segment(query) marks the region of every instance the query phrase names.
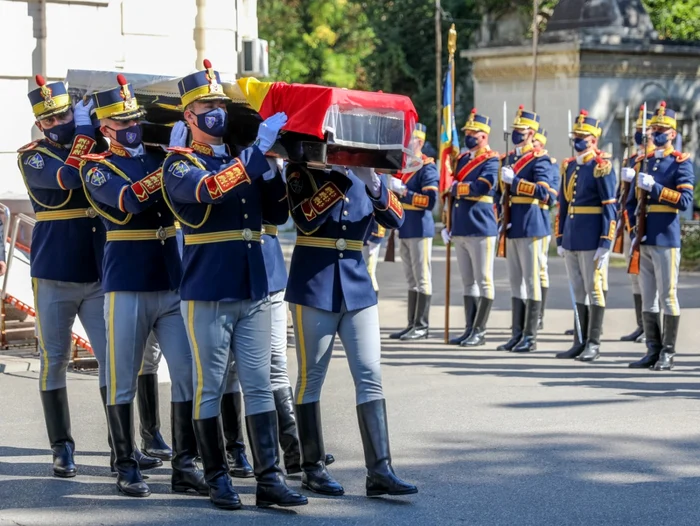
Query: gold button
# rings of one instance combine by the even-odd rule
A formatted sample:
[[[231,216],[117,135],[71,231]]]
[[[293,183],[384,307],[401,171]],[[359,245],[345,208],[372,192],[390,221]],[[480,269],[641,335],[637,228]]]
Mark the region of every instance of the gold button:
[[[339,252],[339,257],[340,259],[344,258],[344,256],[342,252],[340,254]]]
[[[252,246],[249,242],[247,245],[247,246],[249,249],[253,247]]]
[[[459,207],[459,203],[458,203],[454,205],[456,206],[454,207]]]
[[[96,228],[94,226],[92,229],[93,234],[94,233],[96,232]]]
[[[244,219],[248,219],[248,214],[244,214]]]
[[[244,198],[242,198],[241,201],[242,204],[245,204],[246,203],[246,199]]]
[[[161,217],[161,213],[159,212],[157,212],[157,216],[160,217]]]
[[[262,244],[260,245],[264,245],[265,243],[265,239],[261,239],[260,243]]]
[[[89,218],[94,218],[97,216],[97,212],[92,208],[88,208],[86,213]]]
[[[347,226],[345,225],[343,225],[342,228],[343,231],[347,230]]]
[[[350,202],[350,199],[347,197],[345,197],[345,202],[348,203]]]
[[[570,218],[573,218],[575,216],[572,214],[570,214]]]
[[[343,213],[343,215],[347,216],[349,213],[347,210],[344,210]]]

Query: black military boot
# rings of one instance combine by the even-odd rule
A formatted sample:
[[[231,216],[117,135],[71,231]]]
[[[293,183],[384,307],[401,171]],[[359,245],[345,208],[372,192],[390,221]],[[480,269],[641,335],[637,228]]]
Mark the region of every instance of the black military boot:
[[[156,374],[138,376],[137,385],[137,398],[140,420],[140,432],[142,440],[141,449],[146,455],[168,461],[172,459],[173,451],[167,444],[161,434],[160,429],[158,390],[158,378]]]
[[[245,451],[245,445],[243,437],[242,410],[242,398],[240,392],[229,393],[224,394],[221,401],[221,418],[223,426],[223,432],[225,440],[225,449],[231,476],[238,478],[249,478],[253,476],[253,470],[247,458]]]
[[[643,328],[646,339],[647,352],[645,356],[639,360],[628,365],[629,368],[653,368],[659,359],[662,347],[660,313],[642,312]]]
[[[329,473],[326,468],[324,446],[319,402],[296,405],[296,409],[302,457],[302,487],[316,493],[333,496],[339,496],[344,494],[344,489]]]
[[[659,359],[653,366],[653,370],[656,371],[672,370],[674,365],[675,347],[678,333],[680,316],[664,315],[664,319],[662,347]]]
[[[110,432],[115,454],[114,466],[117,472],[117,489],[126,496],[135,497],[148,497],[151,493],[149,488],[142,478],[138,463],[134,456],[133,415],[133,403],[128,404],[108,405],[107,412]]]
[[[75,477],[77,473],[74,457],[75,444],[71,434],[70,412],[68,402],[67,387],[46,391],[40,391],[45,421],[53,457],[53,472],[56,477],[67,478]]]
[[[465,331],[458,337],[450,339],[449,344],[454,345],[461,345],[466,340],[467,340],[472,332],[477,311],[477,306],[478,298],[471,296],[463,296],[465,317]]]
[[[605,311],[605,307],[589,305],[589,323],[587,339],[584,351],[575,359],[584,362],[591,362],[597,359],[600,354],[600,350],[602,329]]]
[[[644,328],[642,310],[642,299],[640,294],[633,294],[634,301],[635,311],[637,323],[637,328],[631,333],[620,338],[621,341],[632,341],[636,342],[641,343],[644,336]]]
[[[528,299],[526,303],[525,320],[523,334],[521,339],[511,352],[518,353],[526,353],[536,350],[537,329],[539,320],[539,313],[542,302]]]
[[[284,458],[284,463],[287,474],[296,474],[301,472],[301,462],[299,440],[297,436],[297,426],[295,418],[292,387],[286,387],[273,391],[278,420],[279,438],[279,442],[283,452]]]
[[[385,399],[367,402],[356,406],[367,471],[366,486],[366,493],[368,497],[384,495],[403,495],[414,494],[418,492],[417,487],[400,479],[395,473],[392,466],[389,441],[387,416]]]
[[[264,413],[260,413],[246,416],[246,425],[254,463],[255,476],[257,481],[256,496],[256,505],[261,508],[276,505],[283,507],[301,506],[308,504],[308,498],[294,491],[287,486],[284,476],[279,466],[277,416],[275,410]]]
[[[548,287],[541,287],[541,305],[538,323],[538,330],[542,330],[544,327],[544,318],[545,312],[546,300],[548,293]]]
[[[525,320],[525,303],[522,299],[512,297],[512,338],[506,343],[497,347],[497,350],[502,350],[511,351],[522,338],[523,328]]]
[[[468,338],[461,343],[460,346],[465,347],[475,347],[484,345],[486,342],[485,336],[486,332],[486,324],[487,324],[493,302],[493,300],[483,297],[479,299],[477,311],[472,331]]]
[[[413,290],[408,290],[408,303],[407,312],[408,324],[406,328],[398,332],[390,334],[390,339],[399,339],[410,331],[414,326],[416,315],[416,308],[417,304],[418,292]]]
[[[205,419],[193,420],[194,429],[204,471],[204,477],[209,489],[209,496],[213,505],[221,509],[232,510],[241,509],[241,502],[239,496],[233,488],[226,459],[221,428],[218,416]]]
[[[204,478],[203,474],[194,463],[198,453],[196,437],[194,430],[192,417],[193,401],[185,402],[171,402],[171,430],[173,442],[173,449],[171,486],[173,491],[179,493],[185,493],[191,490],[203,495],[209,495],[209,487]]]
[[[424,339],[427,339],[429,335],[429,314],[431,302],[431,295],[429,295],[418,293],[416,308],[416,313],[414,327],[398,339],[405,341]]]
[[[572,347],[567,351],[558,353],[555,357],[559,359],[576,359],[585,349],[589,323],[588,308],[585,304],[576,303],[576,309],[578,313],[580,328],[580,338],[578,331],[574,330],[574,342]]]

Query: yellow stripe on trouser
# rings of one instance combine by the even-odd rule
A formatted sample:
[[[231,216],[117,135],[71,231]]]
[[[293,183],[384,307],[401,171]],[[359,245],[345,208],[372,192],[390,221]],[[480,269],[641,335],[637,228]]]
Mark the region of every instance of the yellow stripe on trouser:
[[[34,298],[35,316],[35,323],[39,341],[40,351],[43,357],[44,367],[41,377],[40,384],[40,390],[45,391],[47,387],[47,382],[49,367],[49,363],[48,354],[44,344],[43,333],[40,319],[38,301],[38,279],[32,277]]]
[[[604,283],[605,269],[603,268],[601,269],[597,268],[597,263],[594,260],[593,264],[596,265],[596,268],[594,272],[594,294],[596,297],[597,304],[601,307],[605,307],[605,300],[603,284]]]
[[[300,368],[299,372],[300,378],[300,387],[297,396],[297,404],[302,404],[307,384],[307,364],[306,349],[303,325],[302,312],[302,305],[297,304],[295,309],[296,313],[295,327],[297,328],[298,346],[298,351],[300,359]]]
[[[427,295],[432,295],[432,277],[430,274],[430,257],[431,253],[430,244],[431,238],[424,238],[423,241],[424,248],[423,271],[423,275],[426,280],[427,278]]]
[[[675,317],[680,315],[678,302],[677,299],[677,289],[676,262],[677,248],[671,248],[671,260],[670,264],[671,268],[670,272],[669,295],[670,305],[672,313]]]
[[[188,303],[188,325],[192,348],[193,356],[195,360],[195,364],[197,377],[194,407],[194,418],[195,420],[199,419],[202,394],[203,390],[203,373],[199,350],[198,344],[196,338],[195,333],[194,316],[195,302],[191,299]]]
[[[117,389],[116,370],[115,334],[114,321],[115,299],[115,292],[108,293],[109,299],[109,317],[108,322],[109,340],[108,345],[109,349],[110,371],[110,384],[111,388],[110,397],[110,405],[116,405],[116,393]]]
[[[541,240],[535,238],[533,249],[533,281],[534,301],[541,301],[541,289],[540,274],[539,255],[541,250],[540,245]]]

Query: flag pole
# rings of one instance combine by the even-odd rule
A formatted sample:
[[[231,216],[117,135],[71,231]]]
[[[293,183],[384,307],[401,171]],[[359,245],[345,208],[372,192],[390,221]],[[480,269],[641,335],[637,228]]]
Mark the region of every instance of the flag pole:
[[[455,77],[454,56],[456,51],[457,39],[457,34],[455,24],[452,24],[448,34],[448,60],[451,79],[451,111],[452,121],[455,117]],[[445,315],[444,338],[445,344],[449,343],[449,321],[450,299],[451,254],[451,243],[446,243],[445,304]],[[446,212],[445,225],[448,231],[451,231],[451,216],[452,200],[451,193],[448,193],[446,199]],[[454,168],[455,157],[452,156],[450,162]],[[450,136],[452,136],[451,122],[450,124]],[[455,145],[452,145],[453,150]]]

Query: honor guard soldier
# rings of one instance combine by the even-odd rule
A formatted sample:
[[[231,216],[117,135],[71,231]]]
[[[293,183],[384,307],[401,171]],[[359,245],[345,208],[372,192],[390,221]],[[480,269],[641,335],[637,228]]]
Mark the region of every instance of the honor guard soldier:
[[[693,204],[695,179],[693,166],[689,155],[674,150],[673,144],[677,134],[676,112],[661,102],[651,121],[652,138],[655,149],[653,158],[649,158],[637,176],[636,193],[631,193],[627,206],[628,215],[631,219],[638,205],[641,192],[648,192],[646,209],[639,212],[646,215],[645,234],[640,240],[639,279],[642,295],[644,331],[646,337],[647,355],[639,361],[629,365],[634,368],[651,367],[654,371],[671,370],[674,364],[675,348],[679,325],[680,308],[677,296],[678,277],[681,254],[681,231],[679,213],[688,210]],[[657,295],[663,309],[663,333],[661,326]],[[623,176],[627,181],[631,173],[627,172]],[[640,226],[635,222],[635,229]]]
[[[506,155],[502,161],[501,182],[504,186],[501,190],[510,203],[510,223],[501,226],[506,229],[506,246],[507,262],[512,298],[512,338],[497,349],[515,352],[529,352],[536,349],[536,339],[542,300],[540,274],[540,259],[542,239],[549,233],[540,206],[550,201],[550,188],[551,160],[545,151],[535,149],[533,145],[534,136],[539,129],[540,117],[533,112],[526,111],[520,106],[513,125],[512,139],[516,149]]]
[[[616,178],[611,163],[597,148],[602,131],[598,120],[589,116],[587,110],[582,110],[573,125],[574,148],[578,155],[563,162],[561,169],[563,189],[559,196],[559,209],[556,224],[558,254],[565,258],[568,278],[572,284],[580,326],[580,334],[575,329],[574,344],[570,350],[557,354],[557,359],[575,358],[587,363],[599,358],[602,327],[605,309],[604,281],[611,248],[616,233],[616,200],[615,196]]]
[[[80,103],[72,110],[70,97],[63,82],[47,84],[42,76],[36,75],[37,87],[28,94],[38,128],[45,137],[19,149],[18,163],[37,221],[32,233],[31,254],[31,273],[36,315],[36,328],[40,358],[39,387],[46,425],[53,455],[53,473],[59,477],[73,477],[77,474],[74,459],[75,443],[72,436],[66,384],[66,370],[70,359],[72,323],[77,315],[86,331],[99,366],[99,384],[104,387],[105,333],[103,310],[104,299],[100,282],[104,229],[87,202],[77,170],[80,155],[90,152],[95,145],[95,133],[89,114],[91,106]]]
[[[546,227],[547,235],[543,238],[541,243],[540,266],[541,295],[542,301],[538,325],[538,329],[542,330],[544,326],[544,317],[549,285],[549,277],[548,264],[549,248],[551,244],[552,231],[550,211],[551,207],[557,202],[559,187],[560,174],[556,159],[550,157],[551,167],[549,183],[549,190],[550,196],[548,202],[541,202],[540,205]],[[535,135],[533,142],[535,149],[547,152],[545,149],[547,142],[547,131],[541,128]]]
[[[393,471],[390,454],[386,407],[382,389],[380,365],[381,346],[377,299],[362,256],[363,239],[373,215],[384,228],[400,228],[404,218],[404,212],[398,198],[389,191],[371,168],[319,170],[308,168],[300,164],[290,163],[286,170],[291,215],[297,227],[297,239],[291,262],[286,298],[292,308],[299,370],[296,388],[296,410],[302,457],[302,487],[323,495],[342,495],[345,489],[327,472],[321,422],[320,396],[337,334],[341,339],[355,384],[357,412],[367,471],[366,486],[367,496],[412,494],[417,492],[416,487],[399,479]]]
[[[372,283],[373,288],[377,294],[379,289],[376,275],[376,271],[380,254],[382,242],[386,234],[386,229],[375,219],[371,220],[363,245],[362,252]]]
[[[398,194],[406,214],[403,224],[399,231],[399,241],[400,253],[409,288],[408,295],[408,326],[403,330],[390,335],[391,339],[412,340],[427,338],[429,331],[429,314],[432,291],[432,280],[431,261],[432,245],[435,229],[432,211],[437,200],[439,176],[434,160],[421,153],[426,137],[426,126],[418,123],[413,133],[413,146],[415,155],[422,156],[423,166],[417,171],[405,174],[399,179],[393,176],[390,180],[390,189]]]
[[[457,162],[456,180],[451,189],[453,202],[450,241],[454,244],[464,289],[465,333],[449,342],[466,347],[485,345],[486,326],[494,298],[493,268],[496,251],[497,223],[493,205],[500,161],[498,153],[490,149],[488,142],[491,129],[491,119],[473,109],[464,127],[466,152],[460,155]]]
[[[644,107],[642,104],[636,124],[634,139],[637,149],[625,162],[625,167],[621,170],[623,181],[627,172],[628,184],[634,185],[636,175],[640,170],[645,155],[644,147],[646,143],[646,157],[653,158],[655,148],[652,141],[650,123],[654,115],[653,111],[647,110],[646,120],[647,124],[646,129],[647,135],[646,142],[643,135]],[[642,298],[638,274],[627,273],[632,287],[634,304],[637,326],[633,332],[620,338],[621,341],[631,341],[639,343],[645,343],[642,309]],[[630,216],[626,210],[627,203],[619,202],[619,206],[622,210],[622,216],[625,223],[625,230],[629,237],[635,219],[634,214]],[[626,250],[625,255],[628,266],[630,258],[630,251]],[[630,194],[635,191],[634,186],[630,190]]]
[[[271,170],[264,154],[271,148],[286,120],[285,114],[276,114],[261,124],[255,144],[233,157],[223,139],[227,129],[226,102],[230,100],[224,93],[218,72],[205,59],[204,70],[184,77],[178,84],[185,119],[189,125],[193,140],[190,148],[185,147],[186,131],[181,123],[173,132],[178,144],[163,164],[164,194],[182,227],[184,235],[183,265],[184,271],[181,289],[181,308],[186,324],[194,361],[195,379],[194,421],[211,502],[224,510],[241,508],[240,498],[232,486],[222,440],[219,418],[232,352],[242,387],[246,412],[246,422],[257,482],[256,503],[260,508],[272,505],[293,506],[308,504],[305,497],[289,489],[279,466],[277,413],[271,387],[271,310],[269,286],[261,243],[263,219],[274,225],[288,220],[288,209],[279,203],[286,195],[284,181]]]
[[[89,202],[102,218],[107,230],[103,271],[103,288],[105,292],[105,314],[107,341],[107,410],[110,432],[114,450],[118,490],[128,496],[143,497],[151,495],[134,456],[133,433],[133,398],[147,340],[151,331],[163,347],[172,380],[171,403],[174,454],[172,462],[172,490],[179,492],[194,491],[206,494],[206,485],[194,462],[198,451],[191,419],[193,396],[191,358],[177,292],[181,274],[173,216],[161,198],[161,163],[164,156],[160,150],[147,150],[142,143],[142,133],[139,121],[143,114],[137,103],[133,90],[123,75],[117,75],[117,88],[95,93],[94,99],[101,132],[110,142],[110,150],[104,153],[83,155],[80,172]]]

